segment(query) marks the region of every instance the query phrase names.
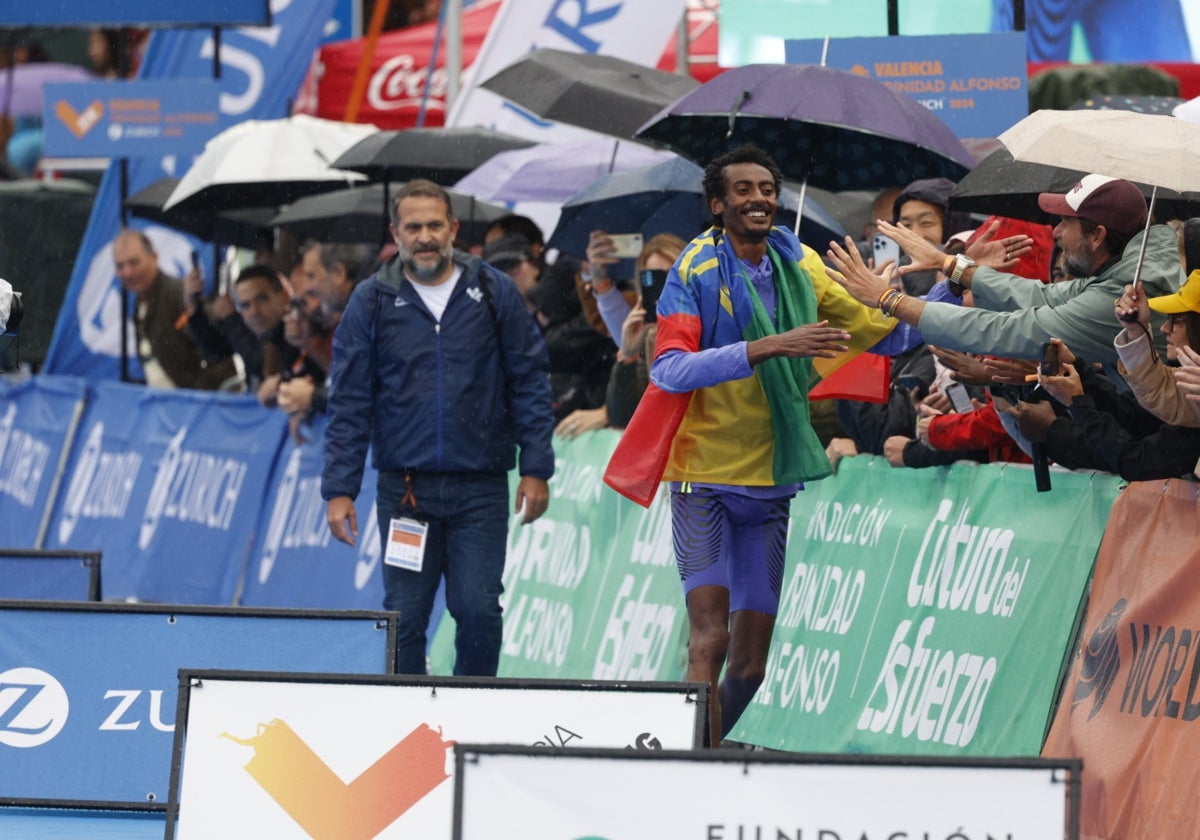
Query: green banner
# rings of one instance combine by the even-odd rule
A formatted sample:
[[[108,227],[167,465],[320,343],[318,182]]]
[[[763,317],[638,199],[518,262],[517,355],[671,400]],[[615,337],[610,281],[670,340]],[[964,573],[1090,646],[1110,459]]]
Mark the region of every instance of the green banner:
[[[668,495],[664,488],[648,511],[624,499],[602,483],[603,471],[620,435],[616,430],[600,430],[570,441],[555,440],[557,472],[550,483],[550,504],[546,515],[525,526],[515,517],[511,518],[504,578],[504,634],[498,675],[503,677],[667,681],[682,680],[686,669],[687,619],[671,544]],[[429,656],[435,674],[452,673],[454,623],[448,614],[440,624]]]
[[[940,469],[892,469],[882,458],[843,458],[837,477],[812,484],[794,500],[783,594],[763,685],[731,734],[731,739],[794,752],[977,756],[1038,756],[1056,695],[1059,677],[1104,527],[1122,481],[1114,476],[1054,472],[1052,492],[1036,493],[1031,470],[1015,466],[962,464]]]

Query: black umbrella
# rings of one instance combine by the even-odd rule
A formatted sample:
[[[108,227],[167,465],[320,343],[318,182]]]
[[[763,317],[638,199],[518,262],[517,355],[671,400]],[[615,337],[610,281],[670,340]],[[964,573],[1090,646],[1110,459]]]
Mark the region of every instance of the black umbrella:
[[[688,76],[671,73],[611,56],[543,48],[533,51],[483,82],[481,86],[542,117],[626,139],[631,138],[641,125],[663,108],[698,86],[698,82]]]
[[[290,230],[299,235],[323,242],[347,242],[380,243],[388,236],[388,213],[385,201],[389,192],[394,193],[402,184],[384,184],[380,183],[302,198],[284,208],[271,219],[271,224]],[[470,243],[481,242],[485,231],[492,222],[511,211],[505,207],[477,200],[472,196],[448,189],[454,214],[459,221],[459,238]]]
[[[271,232],[270,218],[278,211],[274,206],[217,212],[202,212],[197,210],[177,209],[164,210],[162,206],[178,184],[180,179],[166,177],[158,180],[126,199],[122,204],[133,216],[166,225],[180,231],[192,234],[205,241],[256,249]]]
[[[361,173],[374,181],[428,179],[443,185],[451,185],[498,153],[538,145],[535,141],[480,127],[437,127],[378,132],[363,139],[345,151],[331,164],[333,168]]]
[[[774,157],[787,178],[834,191],[886,187],[932,177],[961,178],[975,162],[942,119],[907,95],[897,93],[875,79],[828,67],[813,65],[756,65],[728,69],[667,107],[639,130],[636,136],[671,149],[703,165],[726,150],[753,141]]]
[[[1043,192],[1067,193],[1087,172],[1025,161],[1015,161],[1008,149],[1000,148],[988,155],[969,173],[960,180],[949,197],[950,210],[1002,216],[1038,223],[1054,225],[1058,218],[1042,211],[1038,205],[1038,195]],[[1189,218],[1200,213],[1200,196],[1191,193],[1183,194],[1159,188],[1155,207],[1158,218]],[[1148,199],[1153,189],[1150,185],[1138,184],[1143,193]]]

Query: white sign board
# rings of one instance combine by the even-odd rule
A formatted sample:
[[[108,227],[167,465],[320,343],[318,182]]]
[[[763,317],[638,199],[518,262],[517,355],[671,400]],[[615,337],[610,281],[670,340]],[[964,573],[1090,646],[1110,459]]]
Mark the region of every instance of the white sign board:
[[[1032,759],[1018,764],[954,759],[911,759],[891,764],[877,757],[794,755],[723,750],[673,754],[607,750],[536,752],[523,748],[457,746],[455,840],[519,837],[523,840],[682,838],[704,840],[884,840],[899,838],[1008,838],[1012,840],[1063,840],[1072,770],[1078,772],[1078,762]]]
[[[177,809],[176,835],[183,840],[254,838],[337,838],[341,840],[450,837],[453,809],[453,744],[466,741],[541,747],[592,747],[689,750],[700,744],[707,713],[707,687],[688,683],[622,683],[312,675],[284,675],[199,671],[180,674],[189,684],[176,742],[178,777],[173,780],[169,813]]]

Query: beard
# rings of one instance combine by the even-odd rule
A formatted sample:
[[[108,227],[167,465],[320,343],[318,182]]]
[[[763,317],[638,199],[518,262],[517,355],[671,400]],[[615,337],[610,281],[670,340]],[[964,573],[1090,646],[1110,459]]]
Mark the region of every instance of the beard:
[[[1071,277],[1078,278],[1091,277],[1094,271],[1095,250],[1085,243],[1080,246],[1078,252],[1071,254],[1064,253],[1064,266],[1067,272]]]
[[[444,248],[439,250],[435,248],[419,248],[416,252],[411,252],[397,242],[397,253],[402,267],[411,277],[422,283],[432,283],[438,280],[449,265],[453,255],[453,247],[449,244]],[[422,265],[417,263],[415,259],[415,253],[427,253],[432,251],[438,254],[438,259],[433,265]]]

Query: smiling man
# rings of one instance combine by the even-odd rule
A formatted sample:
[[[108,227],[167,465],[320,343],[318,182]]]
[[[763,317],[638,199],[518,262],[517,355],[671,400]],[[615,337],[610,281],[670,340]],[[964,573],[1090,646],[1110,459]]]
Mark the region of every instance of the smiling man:
[[[649,388],[611,460],[605,480],[619,492],[647,505],[661,477],[670,482],[674,553],[685,593],[690,628],[687,679],[711,684],[711,739],[715,744],[731,730],[762,680],[780,598],[791,499],[806,481],[830,475],[830,465],[809,420],[807,396],[813,366],[825,375],[887,334],[893,327],[858,303],[827,276],[821,258],[786,229],[774,227],[782,175],[772,157],[749,144],[717,158],[705,169],[704,186],[714,226],[692,241],[673,266],[657,304],[658,335]]]
[[[457,228],[447,193],[431,181],[412,180],[395,195],[391,229],[398,253],[375,274],[355,287],[334,335],[323,489],[331,534],[352,546],[359,534],[355,506],[368,447],[378,474],[376,511],[384,544],[384,608],[399,612],[397,672],[425,674],[426,631],[439,583],[445,578],[447,608],[457,623],[455,675],[495,676],[502,638],[501,594],[509,510],[508,472],[517,466],[520,475],[514,508],[528,524],[546,511],[554,464],[549,359],[542,337],[510,276],[452,247]]]

